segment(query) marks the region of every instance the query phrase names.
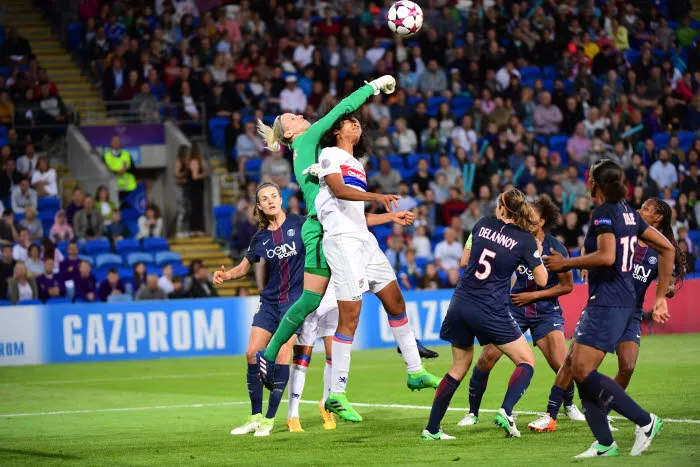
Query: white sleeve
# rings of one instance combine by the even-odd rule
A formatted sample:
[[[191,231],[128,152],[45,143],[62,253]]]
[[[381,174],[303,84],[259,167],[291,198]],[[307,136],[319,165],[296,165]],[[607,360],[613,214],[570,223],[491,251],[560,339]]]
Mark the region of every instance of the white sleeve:
[[[340,166],[340,160],[335,153],[334,148],[324,148],[321,152],[319,158],[319,180],[330,174],[336,173],[341,174],[342,172]]]

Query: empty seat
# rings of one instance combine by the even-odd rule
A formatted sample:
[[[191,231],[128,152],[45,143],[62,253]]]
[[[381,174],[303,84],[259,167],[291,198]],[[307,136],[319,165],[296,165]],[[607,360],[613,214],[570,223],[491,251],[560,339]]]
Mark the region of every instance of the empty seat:
[[[143,250],[150,253],[154,253],[164,251],[168,251],[170,248],[168,240],[159,236],[154,238],[143,238]]]
[[[168,251],[162,251],[155,254],[155,262],[158,267],[162,267],[168,264],[182,264],[182,259],[180,254],[176,252]]]
[[[132,252],[127,255],[127,265],[132,268],[136,263],[143,262],[147,265],[154,265],[154,260],[153,255],[149,253],[139,252]]]
[[[444,239],[444,233],[446,229],[446,227],[442,226],[436,226],[432,234],[432,241],[437,242],[443,241]]]
[[[83,251],[87,254],[92,255],[111,252],[111,245],[107,239],[86,240]]]
[[[46,302],[46,304],[62,304],[71,303],[71,299],[67,297],[51,297],[53,298],[49,298]]]
[[[19,300],[17,304],[18,306],[29,305],[40,305],[43,303],[39,300],[35,299],[28,299],[26,300]]]
[[[210,141],[213,146],[218,148],[223,149],[225,145],[225,127],[229,124],[230,120],[227,118],[219,117],[217,118],[213,118],[209,120],[208,125],[209,130],[210,134]]]
[[[651,137],[654,142],[657,149],[659,148],[663,148],[667,147],[670,139],[670,134],[666,133],[656,133]],[[679,137],[679,143],[680,141],[680,135]]]
[[[117,295],[111,295],[107,297],[107,302],[110,303],[121,303],[134,301],[131,294],[119,294]]]
[[[43,197],[38,199],[38,205],[37,207],[39,212],[50,211],[54,213],[60,209],[60,200],[55,197]]]
[[[83,254],[77,256],[80,261],[86,261],[92,266],[94,266],[94,261],[93,257],[86,255],[81,255]]]
[[[97,268],[102,268],[106,269],[113,268],[117,268],[121,267],[123,263],[122,258],[120,255],[108,253],[105,253],[97,255],[95,262]]]
[[[115,246],[117,253],[123,256],[133,252],[137,252],[141,251],[141,246],[138,240],[134,239],[123,239],[116,242]]]

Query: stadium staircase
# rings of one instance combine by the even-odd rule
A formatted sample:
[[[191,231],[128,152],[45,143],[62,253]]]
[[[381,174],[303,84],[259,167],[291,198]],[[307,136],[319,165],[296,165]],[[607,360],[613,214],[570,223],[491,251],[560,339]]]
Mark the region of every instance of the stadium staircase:
[[[4,22],[7,27],[15,27],[22,36],[29,40],[31,47],[41,66],[47,68],[50,79],[54,81],[64,102],[77,110],[85,102],[99,104],[102,100],[101,96],[92,86],[87,77],[83,76],[80,69],[74,62],[71,56],[62,45],[53,32],[48,22],[42,18],[41,10],[33,6],[31,2],[24,0],[2,0],[4,8]],[[95,104],[90,107],[95,109]]]
[[[695,20],[700,21],[700,0],[691,0],[691,11],[690,16]]]

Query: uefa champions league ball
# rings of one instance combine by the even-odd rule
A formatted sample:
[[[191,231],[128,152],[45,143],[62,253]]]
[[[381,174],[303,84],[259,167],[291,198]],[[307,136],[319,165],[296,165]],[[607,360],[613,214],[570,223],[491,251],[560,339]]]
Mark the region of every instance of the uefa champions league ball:
[[[388,11],[387,16],[388,26],[392,32],[402,37],[410,37],[421,29],[423,22],[423,13],[421,8],[414,2],[406,0],[400,0],[393,4]]]

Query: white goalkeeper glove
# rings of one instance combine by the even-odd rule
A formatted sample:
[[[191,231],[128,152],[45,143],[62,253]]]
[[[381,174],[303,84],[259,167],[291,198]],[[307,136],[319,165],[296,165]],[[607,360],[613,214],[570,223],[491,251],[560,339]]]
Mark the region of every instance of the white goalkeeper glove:
[[[396,81],[394,77],[390,75],[385,75],[366,84],[371,85],[374,89],[374,96],[382,92],[386,94],[390,94],[394,92],[396,87]]]
[[[311,175],[315,177],[319,177],[320,167],[318,163],[314,163],[302,171],[303,176],[304,175]]]

